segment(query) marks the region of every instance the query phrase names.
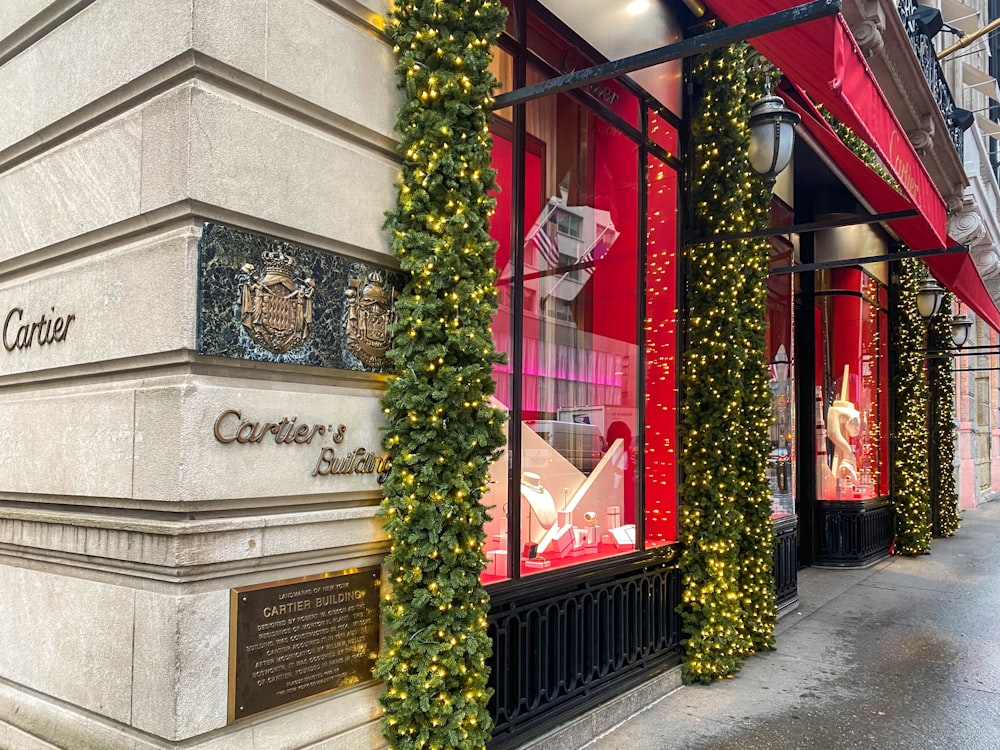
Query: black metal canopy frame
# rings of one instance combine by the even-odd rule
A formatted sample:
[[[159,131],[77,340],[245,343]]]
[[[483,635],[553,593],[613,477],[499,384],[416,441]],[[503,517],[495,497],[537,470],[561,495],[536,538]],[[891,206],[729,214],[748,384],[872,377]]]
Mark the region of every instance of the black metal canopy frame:
[[[833,268],[864,265],[873,263],[894,262],[907,259],[946,255],[968,252],[968,247],[964,245],[956,245],[945,248],[916,251],[898,251],[880,255],[838,259],[829,261],[800,264],[772,269],[769,274],[776,275],[806,272]],[[856,222],[860,223],[875,223],[873,222]]]
[[[497,110],[531,101],[546,96],[575,89],[670,61],[684,58],[815,20],[837,14],[841,9],[843,0],[813,0],[813,1],[733,26],[717,29],[698,36],[658,48],[569,73],[498,95],[492,109]],[[771,227],[751,232],[709,236],[690,240],[691,244],[761,238],[796,233],[801,234],[829,228],[886,222],[918,215],[916,208],[899,211],[851,216],[781,227]],[[769,273],[780,274],[804,272],[834,267],[896,261],[900,259],[967,251],[963,245],[940,249],[891,253],[886,255],[798,265],[774,269]],[[586,262],[570,268],[552,269],[553,274],[590,266],[594,262]]]
[[[841,11],[841,0],[814,0],[807,3],[743,23],[710,31],[705,34],[641,53],[576,71],[498,95],[495,99],[494,109],[501,109],[553,94],[578,88],[674,60],[681,59],[835,14]]]

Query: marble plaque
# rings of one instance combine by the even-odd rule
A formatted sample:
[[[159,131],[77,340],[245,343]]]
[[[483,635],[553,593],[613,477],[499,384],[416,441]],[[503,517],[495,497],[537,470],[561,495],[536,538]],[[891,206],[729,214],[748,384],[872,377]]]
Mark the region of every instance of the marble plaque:
[[[220,224],[206,223],[199,245],[197,350],[202,354],[260,361],[317,366],[382,373],[391,370],[385,357],[395,313],[394,303],[405,283],[405,273],[287,241]]]

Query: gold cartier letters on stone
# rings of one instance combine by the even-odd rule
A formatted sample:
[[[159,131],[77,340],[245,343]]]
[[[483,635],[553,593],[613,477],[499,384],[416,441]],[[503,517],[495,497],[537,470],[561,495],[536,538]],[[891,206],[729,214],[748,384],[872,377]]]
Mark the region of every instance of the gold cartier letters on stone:
[[[28,322],[24,321],[25,309],[16,306],[7,312],[4,318],[1,338],[3,347],[8,352],[32,348],[32,344],[43,345],[63,342],[67,336],[70,325],[77,317],[73,314],[62,316],[55,316],[55,306],[50,307],[51,316],[44,313],[37,319]]]
[[[364,282],[354,276],[349,281],[349,288],[344,292],[347,298],[345,327],[348,347],[352,354],[367,366],[379,368],[387,364],[385,355],[390,345],[390,328],[395,319],[394,302],[399,293],[389,289],[382,273],[374,271],[368,274]]]
[[[385,456],[362,447],[344,451],[338,448],[345,439],[348,427],[344,425],[299,423],[298,417],[283,417],[277,421],[260,421],[244,418],[241,410],[227,409],[219,414],[214,423],[213,432],[216,441],[225,444],[254,444],[274,442],[279,445],[306,445],[321,444],[328,439],[338,447],[323,445],[310,476],[332,476],[356,474],[375,474],[379,485],[383,482],[390,468],[390,460]]]
[[[264,273],[260,273],[250,262],[242,267],[240,294],[241,302],[241,323],[253,341],[272,353],[281,354],[301,346],[309,337],[313,314],[313,297],[315,282],[310,278],[292,280],[297,263],[293,257],[281,251],[263,251]]]

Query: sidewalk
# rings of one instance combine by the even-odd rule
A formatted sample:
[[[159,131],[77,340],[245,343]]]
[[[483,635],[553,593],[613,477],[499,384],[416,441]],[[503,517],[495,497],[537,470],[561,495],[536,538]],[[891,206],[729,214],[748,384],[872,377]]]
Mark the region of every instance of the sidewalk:
[[[962,527],[953,538],[934,540],[930,557],[892,558],[865,570],[803,569],[799,578],[800,606],[778,622],[776,650],[750,658],[736,679],[677,689],[585,746],[589,750],[813,750],[1000,750],[1000,502],[963,512]]]

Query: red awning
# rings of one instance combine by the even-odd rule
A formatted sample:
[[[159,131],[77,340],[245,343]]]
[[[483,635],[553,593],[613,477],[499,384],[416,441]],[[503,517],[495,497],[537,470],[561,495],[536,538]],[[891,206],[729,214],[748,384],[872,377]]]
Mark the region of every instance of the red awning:
[[[800,126],[824,153],[876,213],[885,213],[913,209],[918,211],[918,216],[886,222],[889,228],[912,250],[936,249],[943,246],[937,240],[934,229],[911,201],[899,193],[843,143],[806,95],[792,86],[782,92],[788,106],[802,117]],[[995,329],[1000,331],[1000,312],[986,288],[970,255],[966,252],[922,258],[934,276],[980,317]],[[946,237],[946,246],[953,246],[958,243]]]
[[[813,100],[822,104],[837,118],[872,147],[913,204],[917,206],[935,233],[938,245],[946,244],[946,206],[888,103],[842,15],[837,14],[749,40],[751,44],[778,68],[787,78],[806,91]],[[800,5],[803,0],[706,0],[705,4],[726,24],[734,25]]]
[[[892,110],[841,13],[749,40],[751,44],[776,66],[795,87],[806,92],[809,97],[790,97],[789,105],[803,116],[805,127],[877,213],[912,207],[919,211],[917,218],[893,221],[888,226],[913,250],[943,248],[955,244],[946,233],[946,206]],[[995,329],[1000,331],[1000,311],[987,291],[968,253],[923,258],[938,280]],[[847,148],[809,102],[810,98],[826,107],[830,113],[870,145],[904,192],[902,197]],[[726,24],[734,25],[800,5],[803,0],[704,0],[705,5]]]

